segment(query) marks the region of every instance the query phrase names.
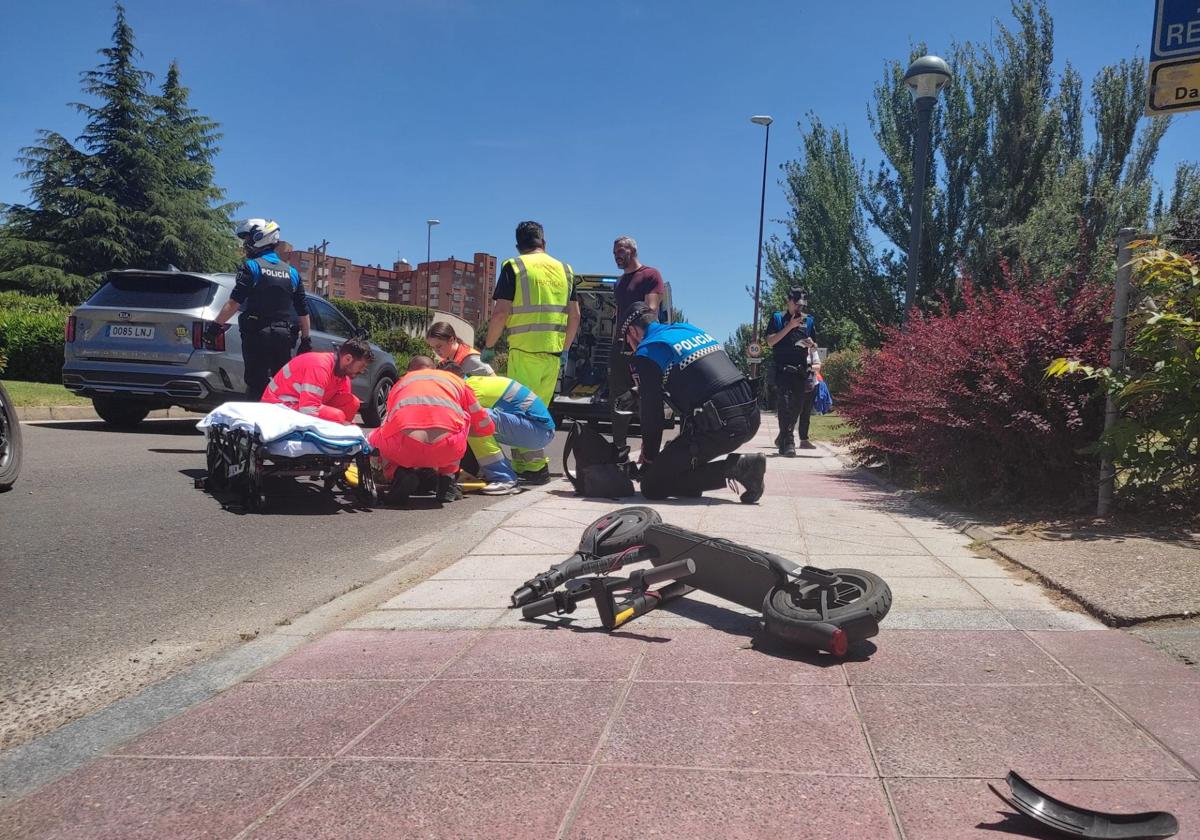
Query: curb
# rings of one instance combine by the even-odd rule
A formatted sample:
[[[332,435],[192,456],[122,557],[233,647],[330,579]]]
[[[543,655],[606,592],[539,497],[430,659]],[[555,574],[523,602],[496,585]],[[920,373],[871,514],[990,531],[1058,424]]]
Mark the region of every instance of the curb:
[[[79,405],[68,405],[66,406],[16,406],[17,419],[22,422],[29,422],[55,420],[102,420],[91,406]],[[203,416],[202,414],[188,411],[177,407],[152,411],[147,415],[148,419],[180,419]]]
[[[132,695],[0,755],[0,808],[143,734],[168,719],[244,681],[251,674],[287,656],[302,645],[343,626],[352,619],[425,580],[460,559],[513,514],[530,503],[530,494],[544,494],[548,488],[539,487],[499,500],[496,505],[477,511],[449,532],[428,534],[378,554],[373,559],[381,565],[408,562],[379,578],[336,597],[275,630],[152,685]]]

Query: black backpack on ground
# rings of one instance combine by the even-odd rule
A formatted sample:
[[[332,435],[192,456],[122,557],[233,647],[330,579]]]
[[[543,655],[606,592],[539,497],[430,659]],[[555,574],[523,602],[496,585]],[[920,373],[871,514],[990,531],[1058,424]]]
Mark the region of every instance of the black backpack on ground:
[[[568,419],[569,428],[563,451],[564,472],[574,487],[577,496],[618,498],[635,495],[635,489],[629,474],[629,465],[621,463],[617,447],[599,432],[573,419]],[[573,473],[570,464],[573,455],[575,468]]]

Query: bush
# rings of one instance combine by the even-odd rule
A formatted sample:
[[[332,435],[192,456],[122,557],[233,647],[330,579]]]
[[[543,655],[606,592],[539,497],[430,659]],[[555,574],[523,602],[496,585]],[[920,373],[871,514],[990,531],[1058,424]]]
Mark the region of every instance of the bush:
[[[832,395],[840,395],[846,393],[850,386],[854,377],[862,367],[862,350],[860,346],[849,349],[836,351],[829,354],[822,364],[821,373]]]
[[[425,340],[402,330],[393,329],[374,336],[373,341],[385,350],[398,358],[402,356],[409,357],[416,355],[430,355],[431,349]]]
[[[426,327],[424,308],[366,301],[350,301],[334,298],[329,301],[359,328],[365,330],[376,344],[380,342],[378,337],[393,331],[401,330],[413,335],[424,335]]]
[[[64,320],[71,310],[58,302],[56,298],[45,296],[30,296],[12,292],[2,292],[0,296],[0,356],[6,356],[5,377],[14,380],[54,383],[61,382],[61,373],[64,361]]]
[[[850,437],[852,451],[864,462],[885,461],[896,471],[926,487],[951,492],[966,502],[1027,500],[1060,505],[1080,502],[1096,483],[1096,462],[1083,452],[1101,431],[1103,403],[1086,383],[1045,377],[1048,362],[1061,355],[1097,362],[1107,357],[1111,291],[1091,284],[1073,292],[1064,283],[1052,282],[1030,290],[975,291],[969,283],[964,284],[962,312],[925,315],[915,314],[904,332],[889,328],[882,349],[863,356],[861,371],[839,402],[839,411],[856,427]]]
[[[1101,390],[1112,395],[1123,415],[1100,443],[1113,460],[1119,475],[1118,493],[1127,501],[1180,504],[1194,512],[1196,500],[1200,500],[1200,283],[1200,264],[1194,256],[1184,256],[1155,247],[1141,247],[1134,261],[1136,290],[1142,295],[1139,304],[1130,314],[1126,372],[1090,366],[1085,359],[1068,354],[1051,364],[1047,373],[1059,377],[1078,372],[1101,383]]]

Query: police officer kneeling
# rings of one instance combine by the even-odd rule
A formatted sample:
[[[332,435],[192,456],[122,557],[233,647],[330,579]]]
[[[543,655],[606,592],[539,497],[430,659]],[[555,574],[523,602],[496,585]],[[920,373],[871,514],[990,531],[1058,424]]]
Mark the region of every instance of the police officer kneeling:
[[[644,303],[635,303],[620,328],[633,351],[633,368],[638,375],[641,407],[642,450],[641,493],[649,500],[671,496],[696,497],[734,482],[742,487],[741,502],[754,503],[763,495],[766,456],[729,454],[753,438],[760,425],[759,409],[749,381],[733,364],[718,341],[702,330],[685,322],[666,324],[657,322],[657,313]],[[660,451],[663,423],[664,392],[684,420],[681,434]]]

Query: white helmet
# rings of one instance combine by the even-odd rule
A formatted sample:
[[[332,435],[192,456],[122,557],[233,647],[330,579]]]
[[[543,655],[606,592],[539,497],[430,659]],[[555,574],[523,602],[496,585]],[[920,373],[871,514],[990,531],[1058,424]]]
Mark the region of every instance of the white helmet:
[[[266,250],[278,244],[280,240],[280,227],[275,221],[258,218],[251,218],[240,223],[236,229],[236,234],[248,251],[261,251]]]

